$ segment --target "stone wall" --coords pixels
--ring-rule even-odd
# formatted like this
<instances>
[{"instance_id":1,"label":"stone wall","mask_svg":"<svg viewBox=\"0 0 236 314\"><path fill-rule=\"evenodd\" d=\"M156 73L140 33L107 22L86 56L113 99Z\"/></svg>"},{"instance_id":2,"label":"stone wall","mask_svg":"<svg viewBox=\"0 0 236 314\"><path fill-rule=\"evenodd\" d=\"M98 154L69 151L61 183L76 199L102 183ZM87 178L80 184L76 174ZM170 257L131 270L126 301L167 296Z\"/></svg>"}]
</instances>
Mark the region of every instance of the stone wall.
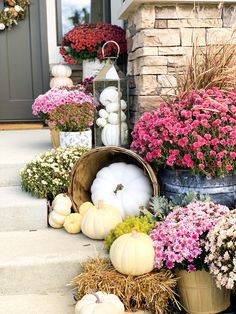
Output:
<instances>
[{"instance_id":1,"label":"stone wall","mask_svg":"<svg viewBox=\"0 0 236 314\"><path fill-rule=\"evenodd\" d=\"M186 63L187 58L191 55L193 42L197 41L198 45L203 46L231 38L233 30L236 25L236 4L212 4L208 3L197 5L193 3L185 4L160 4L156 3L150 4L143 4L128 17L127 22L128 58L128 70L130 89L130 105L132 121L134 123L143 111L151 110L159 105L164 96L175 94L177 82L175 77L176 73L176 68L181 69Z\"/></svg>"}]
</instances>

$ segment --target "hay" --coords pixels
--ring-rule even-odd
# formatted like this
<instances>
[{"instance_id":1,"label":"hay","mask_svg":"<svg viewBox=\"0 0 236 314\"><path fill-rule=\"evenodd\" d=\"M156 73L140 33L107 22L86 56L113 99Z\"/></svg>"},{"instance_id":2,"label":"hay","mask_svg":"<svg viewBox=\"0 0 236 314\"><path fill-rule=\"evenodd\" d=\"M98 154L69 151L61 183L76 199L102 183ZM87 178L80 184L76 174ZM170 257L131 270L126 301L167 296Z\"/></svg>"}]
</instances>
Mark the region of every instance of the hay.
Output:
<instances>
[{"instance_id":1,"label":"hay","mask_svg":"<svg viewBox=\"0 0 236 314\"><path fill-rule=\"evenodd\" d=\"M140 276L128 276L121 274L115 270L108 259L98 257L96 258L89 258L86 262L82 264L83 272L72 280L70 285L75 286L77 298L81 299L85 294L97 291L101 291L114 294L120 298L124 305L126 310L129 311L148 310L160 314L168 313L167 310L169 301L177 302L175 298L175 294L173 290L176 285L176 280L170 271L165 271L153 272Z\"/></svg>"}]
</instances>

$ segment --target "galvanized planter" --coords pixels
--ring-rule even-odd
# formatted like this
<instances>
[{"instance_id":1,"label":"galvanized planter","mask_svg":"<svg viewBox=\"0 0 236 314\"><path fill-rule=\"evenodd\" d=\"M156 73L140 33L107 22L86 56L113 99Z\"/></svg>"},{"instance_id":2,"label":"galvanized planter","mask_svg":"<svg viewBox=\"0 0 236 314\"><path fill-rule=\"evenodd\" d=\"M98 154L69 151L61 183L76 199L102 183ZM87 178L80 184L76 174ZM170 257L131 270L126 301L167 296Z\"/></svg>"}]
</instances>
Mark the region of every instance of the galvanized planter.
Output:
<instances>
[{"instance_id":1,"label":"galvanized planter","mask_svg":"<svg viewBox=\"0 0 236 314\"><path fill-rule=\"evenodd\" d=\"M205 176L199 175L195 175L189 170L176 170L165 169L158 171L158 181L160 185L160 194L173 199L176 200L178 194L183 194L188 192L193 191L199 194L208 194L211 198L213 202L220 204L225 205L231 208L235 207L236 203L236 175L227 175L223 177L214 178L210 178Z\"/></svg>"}]
</instances>

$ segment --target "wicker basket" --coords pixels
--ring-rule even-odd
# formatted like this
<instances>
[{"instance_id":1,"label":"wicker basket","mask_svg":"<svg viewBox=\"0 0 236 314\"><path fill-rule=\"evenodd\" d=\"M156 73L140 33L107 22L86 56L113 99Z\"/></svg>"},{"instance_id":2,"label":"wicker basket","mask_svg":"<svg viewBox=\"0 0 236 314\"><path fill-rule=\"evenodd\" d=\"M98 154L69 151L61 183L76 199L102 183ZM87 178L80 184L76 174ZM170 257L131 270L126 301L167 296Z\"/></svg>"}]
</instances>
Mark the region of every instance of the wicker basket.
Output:
<instances>
[{"instance_id":1,"label":"wicker basket","mask_svg":"<svg viewBox=\"0 0 236 314\"><path fill-rule=\"evenodd\" d=\"M69 188L69 195L72 201L74 210L77 212L79 207L82 203L87 201L91 201L91 196L90 189L98 171L103 168L115 162L124 162L134 164L142 168L144 172L149 178L153 188L153 195L157 195L159 193L159 189L156 176L153 170L150 165L145 162L142 158L135 153L125 148L117 147L111 146L113 147L104 147L96 148L91 150L80 158L76 163L72 171L70 187Z\"/></svg>"}]
</instances>

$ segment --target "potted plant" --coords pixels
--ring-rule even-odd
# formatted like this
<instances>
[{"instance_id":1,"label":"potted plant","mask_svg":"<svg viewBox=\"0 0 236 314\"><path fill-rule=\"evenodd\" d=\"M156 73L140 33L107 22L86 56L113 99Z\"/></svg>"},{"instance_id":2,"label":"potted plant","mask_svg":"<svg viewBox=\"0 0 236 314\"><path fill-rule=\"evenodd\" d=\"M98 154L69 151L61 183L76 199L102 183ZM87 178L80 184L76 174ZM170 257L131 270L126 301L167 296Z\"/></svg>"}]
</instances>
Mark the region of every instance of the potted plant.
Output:
<instances>
[{"instance_id":1,"label":"potted plant","mask_svg":"<svg viewBox=\"0 0 236 314\"><path fill-rule=\"evenodd\" d=\"M194 191L200 194L209 194L216 203L224 204L230 207L234 206L236 202L236 106L236 92L221 90L215 87L207 90L191 90L178 96L172 103L163 102L159 108L151 112L145 112L135 126L132 133L133 141L131 145L132 149L143 157L158 169L158 174L161 187L161 195L173 196L177 193L185 193L189 191ZM222 194L222 189L224 189L225 194Z\"/></svg>"},{"instance_id":2,"label":"potted plant","mask_svg":"<svg viewBox=\"0 0 236 314\"><path fill-rule=\"evenodd\" d=\"M226 309L230 304L230 293L225 289L218 289L213 278L208 271L208 265L205 259L206 255L206 238L208 233L217 223L223 215L229 214L229 209L225 206L219 205L209 202L196 201L191 203L185 207L176 207L166 217L163 221L157 223L156 227L151 231L150 236L154 242L155 256L155 268L166 268L175 270L178 278L179 276L178 287L178 291L182 304L188 313L217 313Z\"/></svg>"},{"instance_id":3,"label":"potted plant","mask_svg":"<svg viewBox=\"0 0 236 314\"><path fill-rule=\"evenodd\" d=\"M72 64L76 64L81 61L83 61L83 79L90 77L94 77L100 70L103 66L103 63L100 62L104 60L103 59L102 48L105 42L112 40L117 42L120 48L120 54L126 53L127 49L125 30L118 26L107 23L101 22L94 23L85 23L75 27L64 35L60 50L65 62ZM104 52L107 57L117 57L117 46L112 43L105 47Z\"/></svg>"},{"instance_id":4,"label":"potted plant","mask_svg":"<svg viewBox=\"0 0 236 314\"><path fill-rule=\"evenodd\" d=\"M32 106L33 115L38 116L47 125L51 111L57 107L69 102L81 103L88 102L93 102L93 98L91 94L87 89L87 84L81 84L71 87L64 86L60 87L56 87L51 89L44 94L39 95L35 100ZM59 133L53 127L50 131L53 148L59 147L60 143L59 138Z\"/></svg>"},{"instance_id":5,"label":"potted plant","mask_svg":"<svg viewBox=\"0 0 236 314\"><path fill-rule=\"evenodd\" d=\"M229 214L224 215L210 231L207 236L206 247L206 258L205 260L209 266L209 271L215 278L217 287L221 288L224 287L231 290L236 289L236 250L235 252L236 244L236 210L232 210Z\"/></svg>"},{"instance_id":6,"label":"potted plant","mask_svg":"<svg viewBox=\"0 0 236 314\"><path fill-rule=\"evenodd\" d=\"M92 135L91 126L93 125L95 112L96 108L92 102L84 102L82 103L70 102L57 107L51 111L48 123L50 127L60 131L60 144L62 147L71 146L79 146L91 148L92 146Z\"/></svg>"}]
</instances>

